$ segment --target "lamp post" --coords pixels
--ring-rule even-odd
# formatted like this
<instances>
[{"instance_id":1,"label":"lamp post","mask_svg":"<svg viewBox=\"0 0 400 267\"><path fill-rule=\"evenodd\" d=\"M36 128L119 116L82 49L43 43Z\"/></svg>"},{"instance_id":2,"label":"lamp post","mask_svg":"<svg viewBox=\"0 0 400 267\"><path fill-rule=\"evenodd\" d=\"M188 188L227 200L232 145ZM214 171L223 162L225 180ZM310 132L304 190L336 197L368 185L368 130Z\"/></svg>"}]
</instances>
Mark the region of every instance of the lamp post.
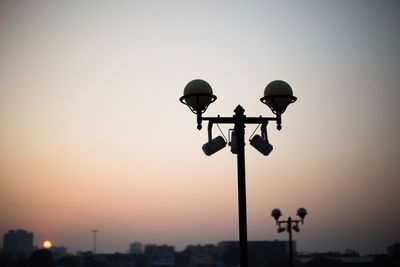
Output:
<instances>
[{"instance_id":1,"label":"lamp post","mask_svg":"<svg viewBox=\"0 0 400 267\"><path fill-rule=\"evenodd\" d=\"M93 237L93 251L92 249L93 254L96 254L96 242L97 244L96 236L99 231L95 229L93 231L92 229Z\"/></svg>"},{"instance_id":2,"label":"lamp post","mask_svg":"<svg viewBox=\"0 0 400 267\"><path fill-rule=\"evenodd\" d=\"M232 153L237 155L238 190L239 228L240 252L240 267L248 267L247 248L247 230L246 207L245 159L245 141L244 137L246 124L261 124L261 136L257 135L250 140L250 144L264 155L268 155L272 150L272 146L269 142L267 136L266 127L269 121L277 121L277 130L281 130L281 115L285 110L289 104L295 102L297 98L293 96L292 88L286 82L278 80L274 81L267 85L264 91L264 96L259 100L268 106L276 116L274 117L248 117L244 115L244 110L239 104L234 111L235 115L231 117L203 117L202 115L207 109L209 105L217 99L212 90L211 86L205 80L196 79L188 83L184 89L184 94L180 99L181 102L189 107L192 112L197 115L197 129L201 131L202 125L202 121L208 121L208 142L201 147L208 157L226 146L227 142L221 135L212 139L212 128L213 124L234 124L234 129L232 133L232 139L230 143Z\"/></svg>"},{"instance_id":3,"label":"lamp post","mask_svg":"<svg viewBox=\"0 0 400 267\"><path fill-rule=\"evenodd\" d=\"M307 212L305 208L300 208L297 210L297 214L300 218L300 220L294 220L290 217L288 217L288 220L279 220L279 219L282 214L280 210L276 209L272 210L271 216L275 218L278 229L277 228L278 233L283 233L281 232L287 231L289 234L289 249L290 263L290 267L293 267L294 262L293 261L293 257L292 236L292 229L298 232L300 231L299 224L300 221L303 225L304 223L304 219L307 214ZM281 225L286 223L286 227Z\"/></svg>"}]
</instances>

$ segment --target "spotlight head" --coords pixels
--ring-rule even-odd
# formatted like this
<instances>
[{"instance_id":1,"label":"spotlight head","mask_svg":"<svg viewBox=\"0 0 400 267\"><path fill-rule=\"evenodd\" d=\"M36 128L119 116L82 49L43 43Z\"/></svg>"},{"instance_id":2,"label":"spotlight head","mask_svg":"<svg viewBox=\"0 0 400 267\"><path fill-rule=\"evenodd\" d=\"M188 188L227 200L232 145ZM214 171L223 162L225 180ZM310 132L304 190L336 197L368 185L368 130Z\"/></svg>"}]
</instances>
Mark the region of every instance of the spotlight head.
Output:
<instances>
[{"instance_id":1,"label":"spotlight head","mask_svg":"<svg viewBox=\"0 0 400 267\"><path fill-rule=\"evenodd\" d=\"M250 141L250 144L255 148L261 153L265 156L268 156L271 152L273 150L273 146L269 143L269 141L263 139L260 135L256 134Z\"/></svg>"},{"instance_id":2,"label":"spotlight head","mask_svg":"<svg viewBox=\"0 0 400 267\"><path fill-rule=\"evenodd\" d=\"M299 232L300 230L297 224L292 227L294 231Z\"/></svg>"},{"instance_id":3,"label":"spotlight head","mask_svg":"<svg viewBox=\"0 0 400 267\"><path fill-rule=\"evenodd\" d=\"M202 147L203 152L208 156L209 156L215 153L225 147L227 143L223 137L221 136L219 136L204 144Z\"/></svg>"},{"instance_id":4,"label":"spotlight head","mask_svg":"<svg viewBox=\"0 0 400 267\"><path fill-rule=\"evenodd\" d=\"M286 229L283 227L279 227L277 230L278 233L281 233L285 231Z\"/></svg>"},{"instance_id":5,"label":"spotlight head","mask_svg":"<svg viewBox=\"0 0 400 267\"><path fill-rule=\"evenodd\" d=\"M276 221L278 225L278 221L280 217L282 214L280 210L281 209L279 209L276 208L272 210L271 215Z\"/></svg>"}]
</instances>

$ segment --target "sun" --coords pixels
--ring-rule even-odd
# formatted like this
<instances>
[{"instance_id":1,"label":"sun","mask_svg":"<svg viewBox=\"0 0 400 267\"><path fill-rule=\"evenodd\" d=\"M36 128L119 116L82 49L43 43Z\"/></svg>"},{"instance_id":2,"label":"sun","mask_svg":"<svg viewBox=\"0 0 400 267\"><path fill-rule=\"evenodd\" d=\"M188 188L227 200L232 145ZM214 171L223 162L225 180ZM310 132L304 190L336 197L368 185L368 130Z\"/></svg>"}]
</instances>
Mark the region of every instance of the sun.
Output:
<instances>
[{"instance_id":1,"label":"sun","mask_svg":"<svg viewBox=\"0 0 400 267\"><path fill-rule=\"evenodd\" d=\"M52 246L52 242L48 240L47 240L43 242L43 248L48 249L50 249Z\"/></svg>"}]
</instances>

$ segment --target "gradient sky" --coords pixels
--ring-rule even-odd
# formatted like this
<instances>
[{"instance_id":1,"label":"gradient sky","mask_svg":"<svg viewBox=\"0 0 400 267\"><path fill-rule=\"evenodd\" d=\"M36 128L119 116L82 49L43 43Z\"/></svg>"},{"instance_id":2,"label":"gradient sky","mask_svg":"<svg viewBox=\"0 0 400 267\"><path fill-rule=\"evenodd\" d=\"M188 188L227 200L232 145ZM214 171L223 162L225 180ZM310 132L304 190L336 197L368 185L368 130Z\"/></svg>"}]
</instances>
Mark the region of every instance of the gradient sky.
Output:
<instances>
[{"instance_id":1,"label":"gradient sky","mask_svg":"<svg viewBox=\"0 0 400 267\"><path fill-rule=\"evenodd\" d=\"M270 210L280 207L285 217L295 215L297 208L306 207L309 213L301 232L295 235L300 251L318 251L355 249L363 253L385 252L386 247L400 240L400 205L400 161L399 87L400 79L400 2L394 1L0 1L0 235L11 229L21 228L34 232L36 245L49 238L56 246L65 245L70 251L91 250L91 229L98 229L98 252L126 251L130 242L170 244L181 250L186 244L207 243L238 239L236 158L227 148L207 158L200 148L207 140L207 130L197 131L194 115L178 100L189 80L200 78L209 82L218 98L205 115L231 116L238 103L244 107L248 116L271 115L270 110L259 101L266 84L275 79L286 80L299 100L289 107L283 117L283 129L278 133L274 124L268 126L270 140L275 149L269 157L264 157L250 146L246 146L248 230L249 240L287 239L287 234L278 234ZM247 139L255 128L247 126ZM227 135L228 126L222 128Z\"/></svg>"}]
</instances>

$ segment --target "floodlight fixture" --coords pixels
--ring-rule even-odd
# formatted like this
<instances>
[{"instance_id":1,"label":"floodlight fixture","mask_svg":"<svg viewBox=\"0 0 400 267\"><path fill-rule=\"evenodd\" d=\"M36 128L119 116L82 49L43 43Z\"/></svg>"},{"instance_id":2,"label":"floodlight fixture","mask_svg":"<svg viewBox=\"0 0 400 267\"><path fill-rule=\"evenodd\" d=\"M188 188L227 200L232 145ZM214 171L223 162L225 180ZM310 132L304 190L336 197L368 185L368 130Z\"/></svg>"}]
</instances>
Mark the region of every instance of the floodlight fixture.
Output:
<instances>
[{"instance_id":1,"label":"floodlight fixture","mask_svg":"<svg viewBox=\"0 0 400 267\"><path fill-rule=\"evenodd\" d=\"M268 140L264 140L260 135L256 134L251 140L250 138L250 144L262 154L265 156L267 156L272 152L273 148L273 147L269 142Z\"/></svg>"},{"instance_id":2,"label":"floodlight fixture","mask_svg":"<svg viewBox=\"0 0 400 267\"><path fill-rule=\"evenodd\" d=\"M203 152L208 156L209 156L217 152L226 146L227 143L225 137L221 136L219 136L213 139L212 136L212 130L213 124L214 123L210 122L208 124L208 142L203 145L202 148Z\"/></svg>"},{"instance_id":3,"label":"floodlight fixture","mask_svg":"<svg viewBox=\"0 0 400 267\"><path fill-rule=\"evenodd\" d=\"M267 132L266 126L267 128L267 123L263 123L261 127L261 136L257 134L252 138L250 140L250 144L255 148L262 154L265 156L267 156L272 152L273 148L273 147L269 142Z\"/></svg>"},{"instance_id":4,"label":"floodlight fixture","mask_svg":"<svg viewBox=\"0 0 400 267\"><path fill-rule=\"evenodd\" d=\"M281 233L285 231L286 229L283 227L279 227L277 230L278 233Z\"/></svg>"},{"instance_id":5,"label":"floodlight fixture","mask_svg":"<svg viewBox=\"0 0 400 267\"><path fill-rule=\"evenodd\" d=\"M202 147L202 149L205 154L205 155L209 156L217 152L226 146L227 142L225 140L222 136L217 136L217 137L204 144Z\"/></svg>"}]
</instances>

